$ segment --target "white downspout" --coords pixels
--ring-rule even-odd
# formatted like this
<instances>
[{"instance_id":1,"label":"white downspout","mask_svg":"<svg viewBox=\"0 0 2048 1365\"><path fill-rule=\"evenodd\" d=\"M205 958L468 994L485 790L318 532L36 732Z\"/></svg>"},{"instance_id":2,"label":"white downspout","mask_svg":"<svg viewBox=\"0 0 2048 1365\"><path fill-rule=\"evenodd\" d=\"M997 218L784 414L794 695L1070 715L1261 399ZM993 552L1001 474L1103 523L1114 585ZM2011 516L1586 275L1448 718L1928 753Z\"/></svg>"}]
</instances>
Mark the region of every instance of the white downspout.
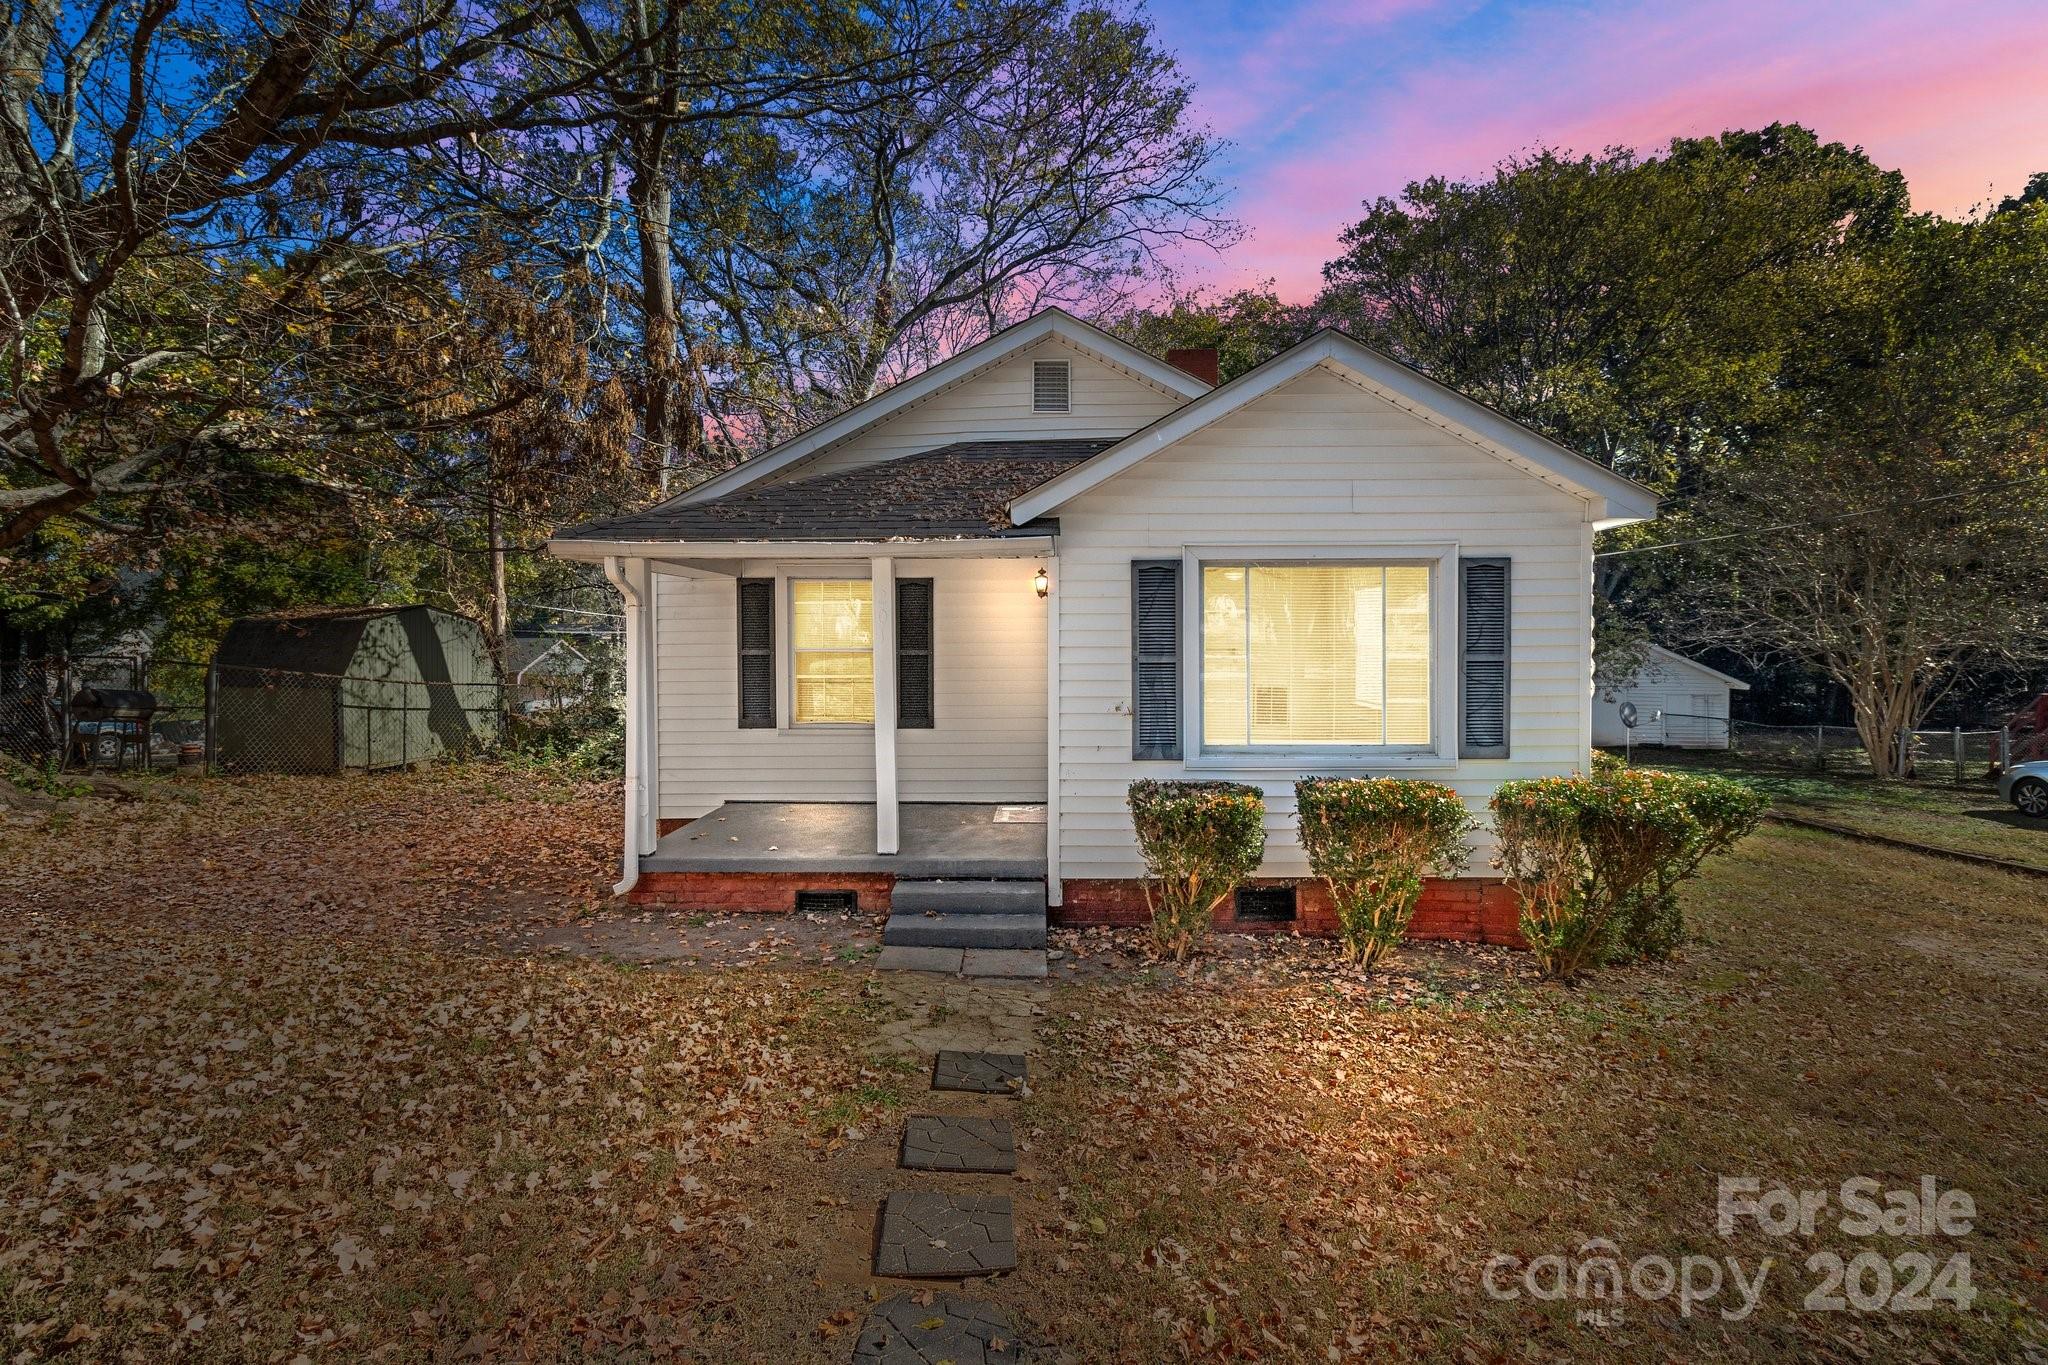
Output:
<instances>
[{"instance_id":1,"label":"white downspout","mask_svg":"<svg viewBox=\"0 0 2048 1365\"><path fill-rule=\"evenodd\" d=\"M644 785L641 742L642 710L646 705L640 656L642 648L641 615L643 607L641 596L626 574L622 556L607 556L604 561L605 577L620 594L624 604L625 655L623 672L625 681L624 806L621 878L613 887L613 895L625 895L638 881Z\"/></svg>"}]
</instances>

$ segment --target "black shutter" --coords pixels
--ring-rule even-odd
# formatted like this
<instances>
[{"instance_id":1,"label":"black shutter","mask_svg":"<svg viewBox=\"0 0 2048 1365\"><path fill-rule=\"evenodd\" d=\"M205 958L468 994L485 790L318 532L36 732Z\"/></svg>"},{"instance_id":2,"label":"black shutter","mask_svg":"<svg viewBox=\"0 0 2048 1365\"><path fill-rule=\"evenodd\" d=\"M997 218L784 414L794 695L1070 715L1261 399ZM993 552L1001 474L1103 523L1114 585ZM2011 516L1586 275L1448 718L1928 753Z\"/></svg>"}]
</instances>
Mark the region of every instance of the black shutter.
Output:
<instances>
[{"instance_id":1,"label":"black shutter","mask_svg":"<svg viewBox=\"0 0 2048 1365\"><path fill-rule=\"evenodd\" d=\"M1133 714L1133 759L1172 760L1182 757L1180 660L1181 564L1178 560L1134 561L1132 567Z\"/></svg>"},{"instance_id":2,"label":"black shutter","mask_svg":"<svg viewBox=\"0 0 2048 1365\"><path fill-rule=\"evenodd\" d=\"M899 728L934 728L934 600L932 579L905 578L896 580L897 626L897 687Z\"/></svg>"},{"instance_id":3,"label":"black shutter","mask_svg":"<svg viewBox=\"0 0 2048 1365\"><path fill-rule=\"evenodd\" d=\"M1460 644L1461 724L1459 756L1474 758L1504 758L1509 755L1511 562L1508 558L1469 558L1460 560L1461 639Z\"/></svg>"},{"instance_id":4,"label":"black shutter","mask_svg":"<svg viewBox=\"0 0 2048 1365\"><path fill-rule=\"evenodd\" d=\"M738 581L738 652L739 728L775 728L776 721L774 646L775 642L774 579L742 579Z\"/></svg>"}]
</instances>

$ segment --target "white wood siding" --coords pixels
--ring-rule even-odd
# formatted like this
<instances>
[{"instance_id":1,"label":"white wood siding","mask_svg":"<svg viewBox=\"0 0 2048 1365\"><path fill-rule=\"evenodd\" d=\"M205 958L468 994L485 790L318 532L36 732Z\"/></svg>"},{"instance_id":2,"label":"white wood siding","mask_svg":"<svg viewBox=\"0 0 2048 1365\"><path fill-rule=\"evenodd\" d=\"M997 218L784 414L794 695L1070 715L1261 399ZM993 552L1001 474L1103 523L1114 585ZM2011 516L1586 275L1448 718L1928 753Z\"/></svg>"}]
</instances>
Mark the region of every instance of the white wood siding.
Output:
<instances>
[{"instance_id":1,"label":"white wood siding","mask_svg":"<svg viewBox=\"0 0 2048 1365\"><path fill-rule=\"evenodd\" d=\"M1619 704L1632 701L1639 712L1632 743L1692 748L1727 749L1731 691L1727 683L1704 671L1652 658L1633 682L1600 689L1593 706L1593 739L1597 745L1621 747L1631 742L1627 727L1620 722Z\"/></svg>"},{"instance_id":2,"label":"white wood siding","mask_svg":"<svg viewBox=\"0 0 2048 1365\"><path fill-rule=\"evenodd\" d=\"M1181 399L1116 367L1104 363L1055 338L1050 338L925 401L895 414L855 438L801 462L771 479L805 478L933 449L964 440L1050 438L1123 437L1181 405ZM1067 359L1072 365L1070 411L1064 415L1032 411L1032 365L1040 359Z\"/></svg>"},{"instance_id":3,"label":"white wood siding","mask_svg":"<svg viewBox=\"0 0 2048 1365\"><path fill-rule=\"evenodd\" d=\"M1268 797L1268 876L1300 876L1308 871L1293 830L1292 782L1304 772L1288 767L1210 774L1191 762L1138 762L1131 758L1130 561L1179 557L1187 545L1284 543L1355 547L1368 559L1375 543L1455 542L1462 556L1510 555L1513 561L1511 756L1404 774L1449 782L1478 812L1503 778L1570 773L1589 761L1591 660L1590 581L1592 533L1583 503L1366 393L1328 370L1316 370L1060 508L1060 874L1067 878L1125 878L1143 875L1124 798L1134 778L1212 775L1259 783ZM1469 873L1488 876L1491 841L1482 834ZM1199 666L1193 634L1186 634L1184 671Z\"/></svg>"},{"instance_id":4,"label":"white wood siding","mask_svg":"<svg viewBox=\"0 0 2048 1365\"><path fill-rule=\"evenodd\" d=\"M898 560L899 577L933 577L935 614L935 729L898 731L899 800L907 801L1043 801L1047 790L1045 655L1045 606L1031 590L1032 560ZM874 735L866 728L798 728L788 725L786 687L776 729L740 729L737 723L737 609L734 579L694 580L663 576L658 579L656 648L660 771L659 816L688 819L733 800L872 801L874 796ZM764 563L747 566L746 576L803 575L803 565ZM865 563L852 570L842 563L815 566L822 576L865 575ZM787 672L787 621L778 626L778 670Z\"/></svg>"}]
</instances>

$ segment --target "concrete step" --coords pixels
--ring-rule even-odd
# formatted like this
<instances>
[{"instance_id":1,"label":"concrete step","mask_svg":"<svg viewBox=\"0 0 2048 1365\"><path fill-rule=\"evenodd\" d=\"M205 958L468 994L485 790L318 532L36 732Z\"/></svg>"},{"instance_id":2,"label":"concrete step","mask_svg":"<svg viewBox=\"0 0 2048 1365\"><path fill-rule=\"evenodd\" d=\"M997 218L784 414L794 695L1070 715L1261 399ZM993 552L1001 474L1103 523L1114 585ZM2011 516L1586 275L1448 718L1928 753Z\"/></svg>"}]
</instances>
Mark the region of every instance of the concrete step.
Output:
<instances>
[{"instance_id":1,"label":"concrete step","mask_svg":"<svg viewBox=\"0 0 2048 1365\"><path fill-rule=\"evenodd\" d=\"M885 946L918 946L969 949L1043 949L1046 944L1046 919L1043 911L1037 914L892 914L885 924L882 941Z\"/></svg>"},{"instance_id":2,"label":"concrete step","mask_svg":"<svg viewBox=\"0 0 2048 1365\"><path fill-rule=\"evenodd\" d=\"M994 880L910 879L896 881L890 905L894 913L997 914L1043 914L1048 906L1044 880Z\"/></svg>"},{"instance_id":3,"label":"concrete step","mask_svg":"<svg viewBox=\"0 0 2048 1365\"><path fill-rule=\"evenodd\" d=\"M895 945L884 947L875 962L876 969L882 971L921 971L968 977L1043 979L1048 975L1047 955L1043 949L970 949Z\"/></svg>"}]
</instances>

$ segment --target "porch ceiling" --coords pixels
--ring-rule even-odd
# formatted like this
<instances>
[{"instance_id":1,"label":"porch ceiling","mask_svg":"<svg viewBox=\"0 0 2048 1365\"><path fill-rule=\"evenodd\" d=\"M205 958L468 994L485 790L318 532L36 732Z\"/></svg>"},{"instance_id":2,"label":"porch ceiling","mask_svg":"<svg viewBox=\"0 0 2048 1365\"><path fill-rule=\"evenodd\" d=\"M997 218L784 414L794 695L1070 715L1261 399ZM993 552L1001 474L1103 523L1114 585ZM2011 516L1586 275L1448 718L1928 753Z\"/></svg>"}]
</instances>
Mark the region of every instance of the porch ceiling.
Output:
<instances>
[{"instance_id":1,"label":"porch ceiling","mask_svg":"<svg viewBox=\"0 0 2048 1365\"><path fill-rule=\"evenodd\" d=\"M892 855L877 855L874 805L849 803L738 802L724 805L661 838L653 852L642 858L642 872L813 873L893 873L900 877L979 879L1041 878L1047 875L1045 823L996 823L996 804L903 804L900 808L900 851Z\"/></svg>"}]
</instances>

